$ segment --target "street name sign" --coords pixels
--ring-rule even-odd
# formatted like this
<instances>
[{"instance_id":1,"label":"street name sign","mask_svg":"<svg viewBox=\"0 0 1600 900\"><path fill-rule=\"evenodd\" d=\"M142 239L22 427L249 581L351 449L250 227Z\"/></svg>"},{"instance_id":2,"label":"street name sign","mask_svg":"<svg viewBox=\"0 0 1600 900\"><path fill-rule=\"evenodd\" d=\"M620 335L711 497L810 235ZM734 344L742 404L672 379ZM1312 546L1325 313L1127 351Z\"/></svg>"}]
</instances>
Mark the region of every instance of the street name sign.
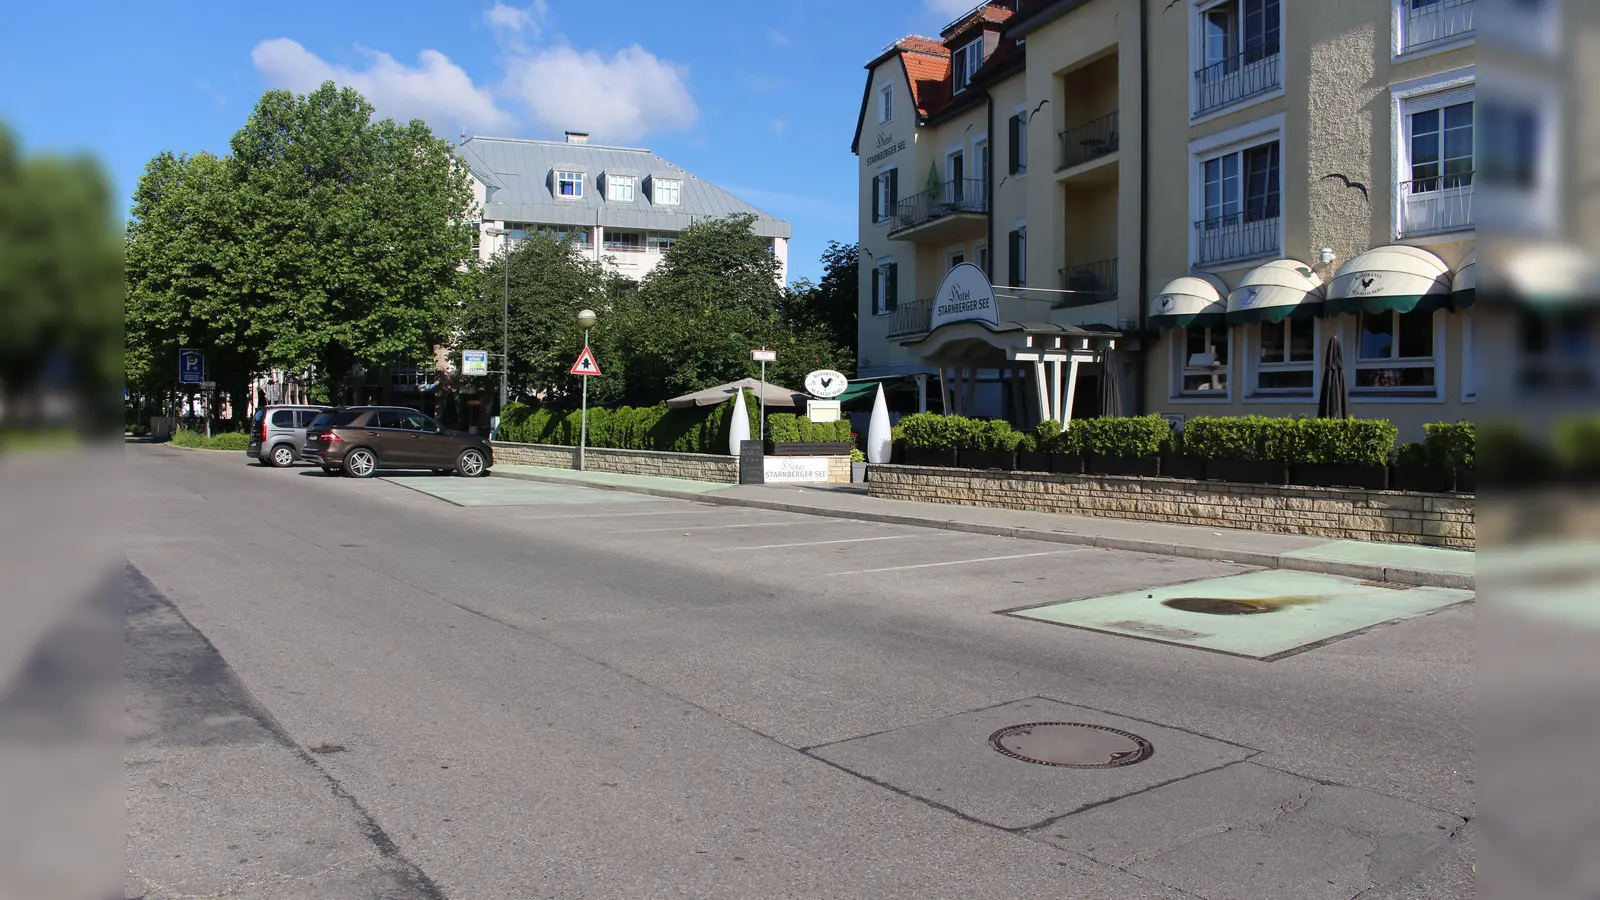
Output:
<instances>
[{"instance_id":1,"label":"street name sign","mask_svg":"<svg viewBox=\"0 0 1600 900\"><path fill-rule=\"evenodd\" d=\"M763 362L776 362L776 350L769 350L761 349L751 351L751 357L752 361Z\"/></svg>"}]
</instances>

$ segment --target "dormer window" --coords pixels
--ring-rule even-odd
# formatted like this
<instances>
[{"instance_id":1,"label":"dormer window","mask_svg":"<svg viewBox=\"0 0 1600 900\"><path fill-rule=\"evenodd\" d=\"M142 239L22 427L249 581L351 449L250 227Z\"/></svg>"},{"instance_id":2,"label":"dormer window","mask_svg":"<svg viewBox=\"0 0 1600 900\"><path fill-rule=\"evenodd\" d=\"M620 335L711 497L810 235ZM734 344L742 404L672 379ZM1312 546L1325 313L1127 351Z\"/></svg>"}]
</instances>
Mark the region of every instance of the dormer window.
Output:
<instances>
[{"instance_id":1,"label":"dormer window","mask_svg":"<svg viewBox=\"0 0 1600 900\"><path fill-rule=\"evenodd\" d=\"M582 171L570 170L556 170L556 190L555 194L557 198L573 200L582 199L584 177Z\"/></svg>"},{"instance_id":2,"label":"dormer window","mask_svg":"<svg viewBox=\"0 0 1600 900\"><path fill-rule=\"evenodd\" d=\"M966 89L983 61L983 38L979 37L954 51L952 58L952 87L954 93L960 93Z\"/></svg>"},{"instance_id":3,"label":"dormer window","mask_svg":"<svg viewBox=\"0 0 1600 900\"><path fill-rule=\"evenodd\" d=\"M676 206L681 204L681 181L676 179L668 179L652 178L653 195L651 200L655 205L666 206Z\"/></svg>"},{"instance_id":4,"label":"dormer window","mask_svg":"<svg viewBox=\"0 0 1600 900\"><path fill-rule=\"evenodd\" d=\"M635 197L636 179L632 176L608 175L606 179L608 191L608 199L612 201L627 202L632 202Z\"/></svg>"}]
</instances>

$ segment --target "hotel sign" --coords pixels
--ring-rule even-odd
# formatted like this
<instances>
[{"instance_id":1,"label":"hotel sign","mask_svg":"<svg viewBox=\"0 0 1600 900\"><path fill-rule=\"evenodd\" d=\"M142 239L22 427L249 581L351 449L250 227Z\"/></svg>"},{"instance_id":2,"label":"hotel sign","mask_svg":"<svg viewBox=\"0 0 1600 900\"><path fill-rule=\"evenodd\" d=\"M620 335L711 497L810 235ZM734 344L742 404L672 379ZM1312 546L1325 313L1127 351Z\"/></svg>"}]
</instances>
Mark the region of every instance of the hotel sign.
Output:
<instances>
[{"instance_id":1,"label":"hotel sign","mask_svg":"<svg viewBox=\"0 0 1600 900\"><path fill-rule=\"evenodd\" d=\"M998 314L997 303L990 281L982 269L974 263L964 262L952 268L941 283L934 299L930 322L930 331L946 324L962 321L979 321L998 326Z\"/></svg>"},{"instance_id":2,"label":"hotel sign","mask_svg":"<svg viewBox=\"0 0 1600 900\"><path fill-rule=\"evenodd\" d=\"M896 142L891 133L881 132L877 135L874 153L866 158L865 165L874 165L902 150L908 145L904 139Z\"/></svg>"}]
</instances>

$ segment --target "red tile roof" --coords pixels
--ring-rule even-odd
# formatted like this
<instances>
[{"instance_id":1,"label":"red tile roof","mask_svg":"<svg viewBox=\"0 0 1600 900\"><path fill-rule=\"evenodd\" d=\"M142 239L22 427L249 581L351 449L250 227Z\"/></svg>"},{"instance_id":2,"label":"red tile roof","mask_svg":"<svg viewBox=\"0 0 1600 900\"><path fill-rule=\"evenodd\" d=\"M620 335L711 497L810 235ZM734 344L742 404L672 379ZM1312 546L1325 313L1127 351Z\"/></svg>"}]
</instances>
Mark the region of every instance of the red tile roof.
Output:
<instances>
[{"instance_id":1,"label":"red tile roof","mask_svg":"<svg viewBox=\"0 0 1600 900\"><path fill-rule=\"evenodd\" d=\"M901 58L906 70L914 102L920 115L925 116L933 114L947 102L950 93L949 84L951 51L936 40L913 35L896 42L896 46L901 50Z\"/></svg>"},{"instance_id":2,"label":"red tile roof","mask_svg":"<svg viewBox=\"0 0 1600 900\"><path fill-rule=\"evenodd\" d=\"M1003 24L1015 14L1013 9L994 3L990 3L974 10L968 15L946 27L941 33L942 37L948 40L958 36L979 24L996 25Z\"/></svg>"}]
</instances>

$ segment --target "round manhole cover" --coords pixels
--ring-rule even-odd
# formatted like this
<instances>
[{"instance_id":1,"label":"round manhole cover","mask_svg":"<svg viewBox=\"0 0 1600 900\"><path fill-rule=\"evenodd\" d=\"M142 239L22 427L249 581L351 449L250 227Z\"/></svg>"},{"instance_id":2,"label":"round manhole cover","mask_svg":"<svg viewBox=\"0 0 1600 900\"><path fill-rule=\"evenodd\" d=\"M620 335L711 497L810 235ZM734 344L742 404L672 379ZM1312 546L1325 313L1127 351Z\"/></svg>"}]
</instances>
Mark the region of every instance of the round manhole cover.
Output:
<instances>
[{"instance_id":1,"label":"round manhole cover","mask_svg":"<svg viewBox=\"0 0 1600 900\"><path fill-rule=\"evenodd\" d=\"M1247 601L1218 598L1192 597L1180 597L1162 601L1162 605L1183 611L1217 615L1244 615L1274 612L1276 607L1256 605Z\"/></svg>"},{"instance_id":2,"label":"round manhole cover","mask_svg":"<svg viewBox=\"0 0 1600 900\"><path fill-rule=\"evenodd\" d=\"M1083 723L1045 722L1011 726L995 732L990 738L991 745L1001 753L1023 761L1045 765L1078 768L1109 768L1131 765L1150 758L1154 748L1147 740L1134 734L1108 727Z\"/></svg>"}]
</instances>

